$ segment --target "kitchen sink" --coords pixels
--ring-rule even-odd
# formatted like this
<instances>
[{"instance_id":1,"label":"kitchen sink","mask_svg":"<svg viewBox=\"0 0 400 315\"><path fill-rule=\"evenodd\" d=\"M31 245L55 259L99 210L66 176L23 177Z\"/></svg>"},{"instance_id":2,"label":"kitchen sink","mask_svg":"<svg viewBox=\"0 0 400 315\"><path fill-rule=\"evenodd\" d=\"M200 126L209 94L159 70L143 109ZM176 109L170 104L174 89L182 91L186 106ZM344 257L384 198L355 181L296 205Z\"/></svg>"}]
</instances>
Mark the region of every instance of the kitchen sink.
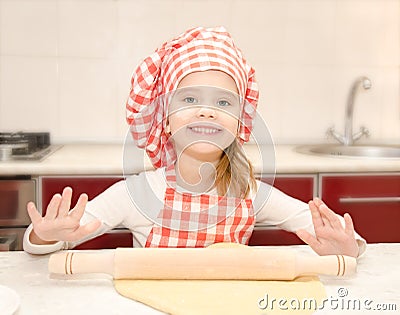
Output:
<instances>
[{"instance_id":1,"label":"kitchen sink","mask_svg":"<svg viewBox=\"0 0 400 315\"><path fill-rule=\"evenodd\" d=\"M334 157L356 157L379 158L400 158L400 145L349 145L349 146L338 144L317 144L315 145L304 145L296 147L295 150L300 153L316 155L320 155Z\"/></svg>"}]
</instances>

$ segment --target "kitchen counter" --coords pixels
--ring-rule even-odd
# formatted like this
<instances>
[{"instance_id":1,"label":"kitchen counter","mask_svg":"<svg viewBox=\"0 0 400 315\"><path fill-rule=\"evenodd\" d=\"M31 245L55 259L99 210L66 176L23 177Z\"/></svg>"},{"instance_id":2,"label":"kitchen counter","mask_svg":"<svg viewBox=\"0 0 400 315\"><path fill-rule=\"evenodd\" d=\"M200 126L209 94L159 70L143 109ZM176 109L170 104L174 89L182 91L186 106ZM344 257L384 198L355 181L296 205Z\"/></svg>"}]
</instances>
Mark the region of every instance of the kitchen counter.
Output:
<instances>
[{"instance_id":1,"label":"kitchen counter","mask_svg":"<svg viewBox=\"0 0 400 315\"><path fill-rule=\"evenodd\" d=\"M114 290L111 278L105 275L86 275L74 280L67 280L48 276L47 266L49 255L39 256L33 256L23 252L0 252L0 284L8 287L16 291L20 298L20 307L16 314L20 315L33 314L55 314L59 315L68 314L143 314L163 314L142 304L121 296ZM400 269L398 265L400 258L400 244L387 243L385 244L370 244L364 256L359 259L357 275L346 278L341 278L322 276L321 281L325 286L329 303L317 314L378 314L382 315L398 314L400 307ZM310 253L311 249L306 246L289 246L302 253ZM360 311L353 311L353 301L360 301ZM393 310L379 311L373 310L379 307ZM350 302L351 311L347 311L347 306ZM255 304L258 299L263 297L256 297ZM261 310L259 314L264 314Z\"/></svg>"},{"instance_id":2,"label":"kitchen counter","mask_svg":"<svg viewBox=\"0 0 400 315\"><path fill-rule=\"evenodd\" d=\"M0 162L0 176L29 175L118 175L123 174L123 148L122 144L69 144L63 146L58 150L40 162L19 161L11 162ZM280 174L291 173L355 172L396 172L400 171L400 159L325 157L313 155L308 155L295 152L293 145L277 145L275 148L275 166L276 172ZM249 157L253 164L256 173L266 172L265 168L261 162L259 151L255 145L246 144L245 149ZM138 151L133 155L130 172L138 172L152 167L147 157L144 158L143 151Z\"/></svg>"}]
</instances>

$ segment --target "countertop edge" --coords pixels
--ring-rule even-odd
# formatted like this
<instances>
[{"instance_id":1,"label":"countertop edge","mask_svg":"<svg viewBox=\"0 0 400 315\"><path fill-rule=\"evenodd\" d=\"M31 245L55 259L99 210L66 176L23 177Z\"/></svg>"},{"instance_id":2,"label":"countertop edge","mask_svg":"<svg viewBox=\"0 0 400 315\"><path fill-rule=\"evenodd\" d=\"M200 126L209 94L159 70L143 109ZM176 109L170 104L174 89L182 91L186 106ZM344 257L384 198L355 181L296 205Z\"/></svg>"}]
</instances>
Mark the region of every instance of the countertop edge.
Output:
<instances>
[{"instance_id":1,"label":"countertop edge","mask_svg":"<svg viewBox=\"0 0 400 315\"><path fill-rule=\"evenodd\" d=\"M55 175L121 175L135 173L153 168L150 162L144 155L142 150L138 152L141 156L129 166L130 171L124 171L124 157L126 153L122 144L66 144L42 161L36 162L26 161L0 162L0 176L30 175L34 176ZM268 153L265 157L257 145L247 144L243 147L254 167L255 174L276 172L278 174L325 173L392 172L400 172L400 159L327 157L310 155L298 153L293 149L298 145L275 145L274 150ZM263 157L274 161L267 163L262 163Z\"/></svg>"}]
</instances>

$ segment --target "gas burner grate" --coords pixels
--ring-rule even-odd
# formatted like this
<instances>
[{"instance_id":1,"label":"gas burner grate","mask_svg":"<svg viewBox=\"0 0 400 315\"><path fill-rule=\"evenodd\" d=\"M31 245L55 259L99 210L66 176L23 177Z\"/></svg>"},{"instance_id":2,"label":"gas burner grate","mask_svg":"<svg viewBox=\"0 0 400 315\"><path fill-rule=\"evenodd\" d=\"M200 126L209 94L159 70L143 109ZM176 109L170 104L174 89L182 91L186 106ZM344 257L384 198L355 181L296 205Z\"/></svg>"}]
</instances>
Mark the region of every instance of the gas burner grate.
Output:
<instances>
[{"instance_id":1,"label":"gas burner grate","mask_svg":"<svg viewBox=\"0 0 400 315\"><path fill-rule=\"evenodd\" d=\"M17 160L41 160L46 156L54 151L55 147L50 144L50 132L0 132L0 161Z\"/></svg>"}]
</instances>

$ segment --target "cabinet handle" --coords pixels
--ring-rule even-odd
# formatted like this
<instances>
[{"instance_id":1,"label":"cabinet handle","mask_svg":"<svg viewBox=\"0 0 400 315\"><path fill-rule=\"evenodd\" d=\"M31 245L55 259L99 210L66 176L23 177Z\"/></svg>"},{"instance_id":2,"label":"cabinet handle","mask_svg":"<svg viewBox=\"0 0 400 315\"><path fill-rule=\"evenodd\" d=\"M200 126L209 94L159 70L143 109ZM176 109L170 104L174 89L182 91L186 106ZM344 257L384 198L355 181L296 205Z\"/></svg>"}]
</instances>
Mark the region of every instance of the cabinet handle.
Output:
<instances>
[{"instance_id":1,"label":"cabinet handle","mask_svg":"<svg viewBox=\"0 0 400 315\"><path fill-rule=\"evenodd\" d=\"M366 203L368 202L373 203L371 202L378 203L396 202L400 202L400 197L396 197L394 196L392 197L358 197L360 198L354 197L345 197L339 198L339 201L342 203Z\"/></svg>"}]
</instances>

